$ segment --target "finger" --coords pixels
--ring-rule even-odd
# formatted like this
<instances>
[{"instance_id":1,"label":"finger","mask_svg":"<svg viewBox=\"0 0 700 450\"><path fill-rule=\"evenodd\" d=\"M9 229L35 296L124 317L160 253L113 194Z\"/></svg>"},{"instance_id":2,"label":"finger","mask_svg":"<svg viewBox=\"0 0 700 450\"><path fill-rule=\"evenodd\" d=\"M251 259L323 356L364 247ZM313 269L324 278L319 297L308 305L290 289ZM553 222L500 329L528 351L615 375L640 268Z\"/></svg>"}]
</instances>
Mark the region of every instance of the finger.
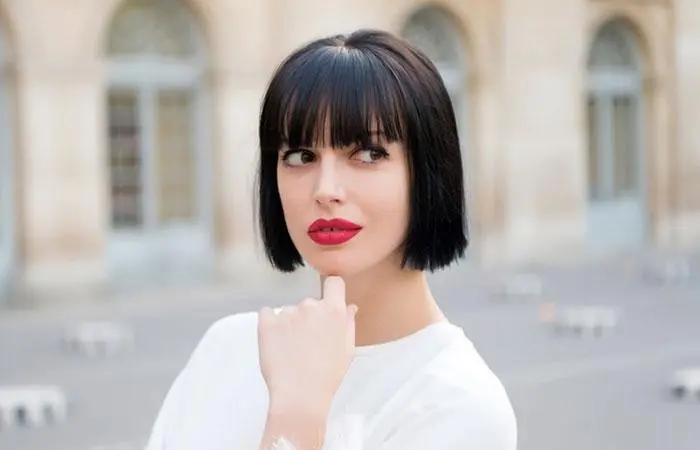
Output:
<instances>
[{"instance_id":1,"label":"finger","mask_svg":"<svg viewBox=\"0 0 700 450\"><path fill-rule=\"evenodd\" d=\"M342 278L337 276L329 276L324 280L323 289L323 299L324 301L336 303L343 306L346 306L345 291L345 284Z\"/></svg>"}]
</instances>

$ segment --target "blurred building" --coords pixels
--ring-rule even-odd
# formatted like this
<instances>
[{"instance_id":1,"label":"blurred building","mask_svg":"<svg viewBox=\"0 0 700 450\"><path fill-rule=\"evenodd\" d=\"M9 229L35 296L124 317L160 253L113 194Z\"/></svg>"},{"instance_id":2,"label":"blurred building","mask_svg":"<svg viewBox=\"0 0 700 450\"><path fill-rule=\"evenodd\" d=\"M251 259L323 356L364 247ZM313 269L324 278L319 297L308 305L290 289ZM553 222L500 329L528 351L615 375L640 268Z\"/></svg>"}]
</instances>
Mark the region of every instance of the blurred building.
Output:
<instances>
[{"instance_id":1,"label":"blurred building","mask_svg":"<svg viewBox=\"0 0 700 450\"><path fill-rule=\"evenodd\" d=\"M619 251L650 246L689 246L700 242L700 113L700 4L692 0L445 0L429 3L413 0L351 0L318 2L310 0L0 0L0 283L29 292L57 292L61 289L151 283L222 276L251 281L266 272L255 238L252 187L256 156L256 123L260 99L272 69L289 50L312 37L363 27L377 27L400 33L421 46L437 63L451 92L462 132L472 225L472 260L494 263Z\"/></svg>"}]
</instances>

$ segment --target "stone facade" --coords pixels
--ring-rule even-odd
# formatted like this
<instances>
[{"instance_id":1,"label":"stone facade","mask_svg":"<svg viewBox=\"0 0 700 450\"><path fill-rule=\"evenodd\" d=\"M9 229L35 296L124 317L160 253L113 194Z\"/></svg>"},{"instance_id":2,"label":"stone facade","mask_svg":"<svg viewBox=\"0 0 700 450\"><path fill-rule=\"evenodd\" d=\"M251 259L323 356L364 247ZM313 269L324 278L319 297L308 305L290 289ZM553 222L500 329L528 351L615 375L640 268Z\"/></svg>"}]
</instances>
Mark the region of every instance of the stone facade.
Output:
<instances>
[{"instance_id":1,"label":"stone facade","mask_svg":"<svg viewBox=\"0 0 700 450\"><path fill-rule=\"evenodd\" d=\"M190 273L249 282L269 276L255 234L252 191L256 153L256 122L260 99L272 69L291 48L317 36L365 27L384 28L419 41L449 76L464 143L472 226L472 259L487 265L615 252L642 246L692 246L700 243L700 133L695 122L700 115L700 6L691 0L442 0L429 3L416 0L285 1L277 0L76 0L68 5L55 0L0 0L1 115L0 178L0 282L31 293L118 285L139 275L147 283L160 281L161 272ZM164 158L169 126L179 132L177 117L190 119L179 166L167 170L190 170L191 181L175 201L165 191ZM115 162L114 155L139 140L138 162ZM128 169L139 175L128 186L114 187ZM116 201L130 202L122 219L114 219ZM114 195L120 189L130 193L120 200ZM119 220L136 221L117 227Z\"/></svg>"}]
</instances>

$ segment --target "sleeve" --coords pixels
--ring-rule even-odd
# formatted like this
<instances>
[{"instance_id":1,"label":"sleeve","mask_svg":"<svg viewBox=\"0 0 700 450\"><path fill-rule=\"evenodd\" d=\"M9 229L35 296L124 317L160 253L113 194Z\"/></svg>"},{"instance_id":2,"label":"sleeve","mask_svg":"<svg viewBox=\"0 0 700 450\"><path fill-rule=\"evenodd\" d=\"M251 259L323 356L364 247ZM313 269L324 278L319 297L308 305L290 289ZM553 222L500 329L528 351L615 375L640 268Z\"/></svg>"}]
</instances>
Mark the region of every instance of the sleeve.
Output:
<instances>
[{"instance_id":1,"label":"sleeve","mask_svg":"<svg viewBox=\"0 0 700 450\"><path fill-rule=\"evenodd\" d=\"M510 403L489 405L479 410L471 410L461 405L444 405L432 407L411 415L397 427L393 434L385 441L380 450L517 450L517 425L514 413Z\"/></svg>"}]
</instances>

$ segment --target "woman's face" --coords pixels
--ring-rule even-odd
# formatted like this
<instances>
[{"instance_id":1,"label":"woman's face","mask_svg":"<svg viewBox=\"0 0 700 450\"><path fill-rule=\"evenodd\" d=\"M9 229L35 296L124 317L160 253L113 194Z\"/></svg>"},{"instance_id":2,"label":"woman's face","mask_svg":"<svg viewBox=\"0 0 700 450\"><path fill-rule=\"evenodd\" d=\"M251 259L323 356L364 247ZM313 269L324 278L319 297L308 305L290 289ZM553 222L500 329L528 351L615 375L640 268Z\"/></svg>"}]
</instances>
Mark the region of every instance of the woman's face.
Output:
<instances>
[{"instance_id":1,"label":"woman's face","mask_svg":"<svg viewBox=\"0 0 700 450\"><path fill-rule=\"evenodd\" d=\"M400 261L400 247L406 234L409 215L409 175L404 146L399 143L388 143L378 136L370 147L352 146L341 148L320 147L291 149L287 147L281 149L277 172L279 192L289 233L302 258L322 275L352 276L372 268L390 259Z\"/></svg>"}]
</instances>

